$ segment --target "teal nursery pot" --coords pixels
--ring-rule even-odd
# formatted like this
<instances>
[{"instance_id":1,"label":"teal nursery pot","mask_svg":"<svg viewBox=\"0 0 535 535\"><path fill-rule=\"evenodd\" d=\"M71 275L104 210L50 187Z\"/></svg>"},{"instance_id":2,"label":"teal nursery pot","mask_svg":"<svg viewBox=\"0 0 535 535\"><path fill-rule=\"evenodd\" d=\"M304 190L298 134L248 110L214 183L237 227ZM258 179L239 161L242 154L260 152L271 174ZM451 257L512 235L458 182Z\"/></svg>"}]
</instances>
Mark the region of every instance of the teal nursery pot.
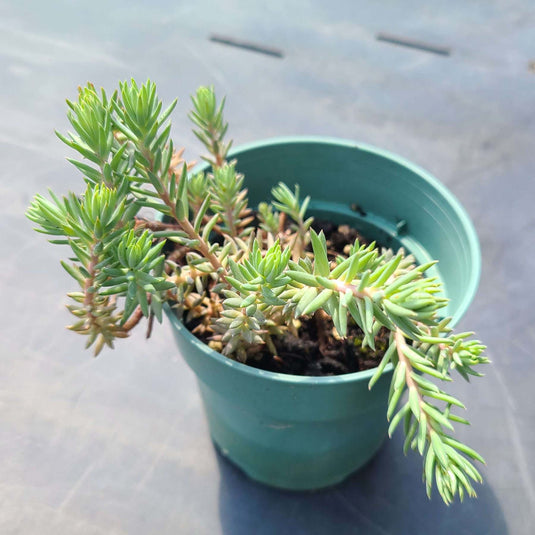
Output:
<instances>
[{"instance_id":1,"label":"teal nursery pot","mask_svg":"<svg viewBox=\"0 0 535 535\"><path fill-rule=\"evenodd\" d=\"M197 377L212 437L222 453L253 479L275 487L296 490L320 489L338 483L367 462L380 447L387 433L386 409L392 366L388 365L380 379L371 391L367 387L374 370L329 377L308 377L280 374L259 370L229 359L214 351L194 337L166 306L180 352ZM402 246L416 256L417 261L440 260L435 272L441 279L450 302L446 311L456 322L466 310L476 291L480 272L480 251L474 228L464 210L453 196L440 182L423 170L395 155L373 147L344 140L316 138L286 138L261 141L236 148L228 158L237 158L237 169L244 174L251 207L270 198L270 189L280 181L300 185L302 196L311 195L310 214L339 223L349 223L368 237L395 248Z\"/></svg>"}]
</instances>

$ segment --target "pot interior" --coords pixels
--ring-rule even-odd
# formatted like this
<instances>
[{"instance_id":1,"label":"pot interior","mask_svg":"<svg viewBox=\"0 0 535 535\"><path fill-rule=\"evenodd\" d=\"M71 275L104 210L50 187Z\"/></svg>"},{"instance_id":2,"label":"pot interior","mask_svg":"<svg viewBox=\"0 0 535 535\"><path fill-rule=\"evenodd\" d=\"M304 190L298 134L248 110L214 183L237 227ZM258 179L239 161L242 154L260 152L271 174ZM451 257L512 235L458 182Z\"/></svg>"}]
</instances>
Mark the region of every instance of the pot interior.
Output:
<instances>
[{"instance_id":1,"label":"pot interior","mask_svg":"<svg viewBox=\"0 0 535 535\"><path fill-rule=\"evenodd\" d=\"M308 138L287 138L263 141L236 148L228 157L237 159L237 170L244 174L251 206L270 199L270 189L281 180L291 188L296 184L300 185L302 197L311 195L309 213L314 216L353 226L365 236L395 250L401 247L414 255L419 263L438 260L439 264L428 271L427 276L439 276L450 301L444 313L453 317L454 324L464 314L476 291L479 279L481 261L478 240L472 224L463 208L447 188L427 172L395 155L376 148L344 140Z\"/></svg>"}]
</instances>

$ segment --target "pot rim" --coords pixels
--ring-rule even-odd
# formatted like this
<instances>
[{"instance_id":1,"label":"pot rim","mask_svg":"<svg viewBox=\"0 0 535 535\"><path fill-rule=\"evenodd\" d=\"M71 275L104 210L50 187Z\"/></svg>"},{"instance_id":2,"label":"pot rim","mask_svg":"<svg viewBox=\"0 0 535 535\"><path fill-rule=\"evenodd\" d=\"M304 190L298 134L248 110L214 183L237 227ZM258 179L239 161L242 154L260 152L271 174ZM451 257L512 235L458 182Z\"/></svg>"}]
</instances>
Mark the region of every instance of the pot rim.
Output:
<instances>
[{"instance_id":1,"label":"pot rim","mask_svg":"<svg viewBox=\"0 0 535 535\"><path fill-rule=\"evenodd\" d=\"M408 169L417 175L440 193L451 207L459 219L466 234L472 269L467 286L468 290L461 301L452 319L451 326L455 326L460 319L465 313L476 294L481 275L481 253L479 241L474 225L465 209L456 197L447 187L428 171L395 153L372 145L343 138L318 136L283 136L281 137L274 137L243 144L232 149L229 153L230 158L235 157L241 152L269 146L311 143L339 146L361 150L380 156ZM205 168L209 164L204 164Z\"/></svg>"},{"instance_id":2,"label":"pot rim","mask_svg":"<svg viewBox=\"0 0 535 535\"><path fill-rule=\"evenodd\" d=\"M251 376L257 379L297 385L309 386L330 385L344 383L367 381L375 374L376 368L362 371L339 375L331 376L304 376L291 374L287 374L262 370L234 360L212 349L193 335L178 318L168 303L164 303L164 308L171 323L173 328L177 329L185 339L208 357L214 359L218 364L232 369L241 374ZM390 362L384 369L383 374L387 373L393 370L393 366Z\"/></svg>"},{"instance_id":3,"label":"pot rim","mask_svg":"<svg viewBox=\"0 0 535 535\"><path fill-rule=\"evenodd\" d=\"M459 219L468 239L472 268L467 292L463 298L451 322L451 326L455 325L466 311L476 293L481 273L481 255L479 241L474 227L465 209L451 191L429 172L406 159L392 152L371 145L342 138L318 136L283 136L269 138L239 145L232 149L229 153L229 158L236 157L242 152L270 146L312 143L327 145L333 145L362 150L380 156L408 169L437 190L446 200L453 209ZM229 367L239 373L266 380L303 385L331 385L335 383L346 383L369 380L375 373L376 368L346 374L331 376L302 376L261 370L233 360L210 348L191 333L178 318L168 303L163 304L173 327L177 329L186 339L209 357L213 358L220 364ZM194 171L200 171L209 167L209 163L203 162L196 166ZM389 363L384 369L383 374L390 372L394 367Z\"/></svg>"}]
</instances>

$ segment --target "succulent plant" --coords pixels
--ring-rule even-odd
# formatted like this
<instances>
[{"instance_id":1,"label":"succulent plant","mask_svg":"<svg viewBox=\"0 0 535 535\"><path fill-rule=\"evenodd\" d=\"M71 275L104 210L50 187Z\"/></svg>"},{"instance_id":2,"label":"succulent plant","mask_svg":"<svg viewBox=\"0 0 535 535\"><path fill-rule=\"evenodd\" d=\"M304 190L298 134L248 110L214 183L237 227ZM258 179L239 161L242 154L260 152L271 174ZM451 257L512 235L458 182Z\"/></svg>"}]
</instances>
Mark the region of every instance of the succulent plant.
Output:
<instances>
[{"instance_id":1,"label":"succulent plant","mask_svg":"<svg viewBox=\"0 0 535 535\"><path fill-rule=\"evenodd\" d=\"M192 98L194 133L207 149L210 172L194 173L170 138L170 115L177 102L164 109L151 80L139 86L134 80L122 83L110 98L90 84L80 89L77 101L68 103L68 117L74 132L57 136L83 158L69 160L82 174L87 187L81 195L70 193L64 198L36 196L26 214L39 231L52 236L51 242L70 247L71 259L60 262L78 285L67 308L77 318L70 329L87 336L87 346L93 346L96 354L119 338L125 338L142 317L162 319L162 306L167 301L186 322L195 321L195 331L210 339L210 345L229 357L246 363L259 347L277 355L274 341L288 333L298 337L303 318L318 314L330 318L337 337L346 337L349 325L357 325L363 332L363 345L373 348L380 329L389 331L389 344L370 382L370 389L390 362L394 368L388 400L389 435L402 423L406 434L404 449L416 449L424 458L424 480L429 496L434 482L445 503L476 493L471 482L482 480L472 461L484 461L475 451L452 437L453 423L469 423L452 411L465 406L429 378L450 382L453 370L466 379L480 375L473 367L487 362L483 345L468 333L453 333L441 311L448 301L443 296L439 279L424 276L433 263L416 265L412 256L377 248L374 244L348 243L342 255L329 252L324 234L311 228L312 218L306 216L309 198L301 198L298 185L293 190L282 182L272 189L273 200L261 203L254 213L249 206L243 176L237 171L236 162L226 160L232 142L226 141L227 125L224 119L224 101L218 104L213 88L201 87ZM149 208L161 217L152 221L142 215Z\"/></svg>"}]
</instances>

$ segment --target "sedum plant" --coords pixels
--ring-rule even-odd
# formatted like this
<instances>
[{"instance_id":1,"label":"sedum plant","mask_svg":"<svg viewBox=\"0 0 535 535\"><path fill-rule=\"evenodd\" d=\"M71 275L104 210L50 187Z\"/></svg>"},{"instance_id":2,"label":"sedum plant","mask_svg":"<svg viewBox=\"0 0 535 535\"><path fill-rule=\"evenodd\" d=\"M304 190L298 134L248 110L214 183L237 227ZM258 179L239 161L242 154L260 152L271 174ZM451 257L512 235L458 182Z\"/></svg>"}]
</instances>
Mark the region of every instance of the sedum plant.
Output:
<instances>
[{"instance_id":1,"label":"sedum plant","mask_svg":"<svg viewBox=\"0 0 535 535\"><path fill-rule=\"evenodd\" d=\"M404 450L415 449L423 456L423 477L429 497L434 483L445 503L475 495L472 481L482 482L473 460L484 462L478 453L453 437L453 423L469 424L454 411L465 406L441 387L455 370L468 380L476 365L488 362L483 345L468 333L453 333L440 311L448 301L441 296L440 281L424 274L433 264L415 265L413 257L356 242L347 244L343 254L331 254L323 232L315 233L306 214L309 198L302 198L298 185L293 190L281 183L272 189L273 201L261 203L254 214L249 205L243 177L227 157L231 142L226 141L227 124L223 115L224 101L218 104L213 89L202 86L192 98L194 133L207 149L210 172L194 173L170 138L171 125L169 118L177 100L165 109L151 80L140 86L134 81L121 83L111 96L89 84L79 90L77 101L67 101L71 133L56 135L79 155L69 161L82 173L86 191L60 198L50 191L48 197L36 195L26 214L38 231L52 236L51 243L66 245L70 257L61 263L78 287L69 296L68 308L76 319L69 328L87 337L87 347L93 346L95 354L127 335L142 318L162 320L163 303L169 303L186 323L195 323L194 332L210 340L208 344L228 357L247 363L261 349L278 358L275 341L289 333L297 337L303 320L311 316L330 318L335 336L344 339L350 325L357 325L363 332L363 346L374 348L379 330L387 329L389 343L369 385L371 389L389 363L394 367L388 402L389 435L401 424L405 432ZM150 220L143 215L147 208L158 213L160 220Z\"/></svg>"}]
</instances>

